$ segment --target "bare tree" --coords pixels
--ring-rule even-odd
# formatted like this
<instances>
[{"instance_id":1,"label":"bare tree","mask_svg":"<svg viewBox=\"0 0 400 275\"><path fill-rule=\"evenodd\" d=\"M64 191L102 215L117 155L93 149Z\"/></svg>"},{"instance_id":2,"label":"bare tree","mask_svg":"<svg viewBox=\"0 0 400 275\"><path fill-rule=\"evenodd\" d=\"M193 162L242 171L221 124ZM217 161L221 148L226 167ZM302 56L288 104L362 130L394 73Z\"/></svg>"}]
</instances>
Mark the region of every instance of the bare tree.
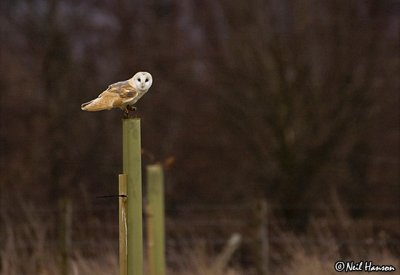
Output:
<instances>
[{"instance_id":1,"label":"bare tree","mask_svg":"<svg viewBox=\"0 0 400 275\"><path fill-rule=\"evenodd\" d=\"M279 204L295 206L302 211L287 211L288 216L299 219L300 226L306 224L309 211L305 211L325 198L332 185L341 187L348 182L348 177L342 174L356 173L361 185L352 190L355 195L366 183L365 175L368 165L369 141L365 138L368 132L367 123L374 111L373 100L385 88L376 89L379 79L393 76L394 72L382 74L381 70L385 59L383 47L394 47L394 42L386 38L381 30L385 23L385 4L371 1L353 1L344 3L339 1L251 1L245 3L241 1L219 1L214 18L207 30L215 50L210 59L210 64L218 92L213 94L219 102L221 122L234 135L237 145L243 147L242 161L251 163L248 174L256 193L260 191ZM355 154L363 157L353 158L349 167L343 162Z\"/></svg>"}]
</instances>

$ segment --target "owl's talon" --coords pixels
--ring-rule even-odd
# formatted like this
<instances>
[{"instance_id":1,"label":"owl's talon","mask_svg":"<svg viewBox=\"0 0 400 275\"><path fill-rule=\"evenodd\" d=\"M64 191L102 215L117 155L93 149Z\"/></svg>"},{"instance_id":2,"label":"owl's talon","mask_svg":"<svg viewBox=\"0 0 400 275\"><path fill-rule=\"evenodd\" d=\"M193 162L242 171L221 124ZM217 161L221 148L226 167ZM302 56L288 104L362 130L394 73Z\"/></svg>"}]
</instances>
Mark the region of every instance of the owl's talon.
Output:
<instances>
[{"instance_id":1,"label":"owl's talon","mask_svg":"<svg viewBox=\"0 0 400 275\"><path fill-rule=\"evenodd\" d=\"M126 107L123 111L123 118L129 118L129 112L127 108Z\"/></svg>"},{"instance_id":2,"label":"owl's talon","mask_svg":"<svg viewBox=\"0 0 400 275\"><path fill-rule=\"evenodd\" d=\"M136 111L137 109L135 106L127 105L126 108L128 111Z\"/></svg>"},{"instance_id":3,"label":"owl's talon","mask_svg":"<svg viewBox=\"0 0 400 275\"><path fill-rule=\"evenodd\" d=\"M137 108L133 106L127 105L123 111L124 112L123 117L126 118L132 118L137 116L138 115L134 112L138 109Z\"/></svg>"}]
</instances>

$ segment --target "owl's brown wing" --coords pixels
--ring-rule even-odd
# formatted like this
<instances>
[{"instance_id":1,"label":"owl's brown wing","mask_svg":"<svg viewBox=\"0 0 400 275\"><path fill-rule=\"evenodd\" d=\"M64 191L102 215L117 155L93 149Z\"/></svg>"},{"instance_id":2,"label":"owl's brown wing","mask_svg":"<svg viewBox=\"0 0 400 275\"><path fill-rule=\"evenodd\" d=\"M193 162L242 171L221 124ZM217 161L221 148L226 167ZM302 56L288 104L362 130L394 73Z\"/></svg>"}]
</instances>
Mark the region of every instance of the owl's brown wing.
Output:
<instances>
[{"instance_id":1,"label":"owl's brown wing","mask_svg":"<svg viewBox=\"0 0 400 275\"><path fill-rule=\"evenodd\" d=\"M120 107L121 108L138 95L137 91L125 81L124 82L120 82L110 85L107 90L106 90L99 95L99 97L89 102L82 104L81 109L87 111L96 111L107 110Z\"/></svg>"},{"instance_id":2,"label":"owl's brown wing","mask_svg":"<svg viewBox=\"0 0 400 275\"><path fill-rule=\"evenodd\" d=\"M128 101L137 96L138 92L130 85L128 81L121 81L123 82L119 82L109 85L109 87L104 92L99 95L99 97L101 97L105 94L109 93L118 94L121 98L125 99L129 100Z\"/></svg>"}]
</instances>

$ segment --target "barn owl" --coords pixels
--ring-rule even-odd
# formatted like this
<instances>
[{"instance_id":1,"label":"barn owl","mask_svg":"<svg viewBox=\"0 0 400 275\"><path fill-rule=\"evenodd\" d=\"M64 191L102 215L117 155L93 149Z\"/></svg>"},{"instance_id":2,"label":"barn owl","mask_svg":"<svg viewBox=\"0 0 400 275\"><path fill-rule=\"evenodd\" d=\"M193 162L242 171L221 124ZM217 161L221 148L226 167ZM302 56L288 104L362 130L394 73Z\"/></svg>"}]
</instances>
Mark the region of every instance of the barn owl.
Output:
<instances>
[{"instance_id":1,"label":"barn owl","mask_svg":"<svg viewBox=\"0 0 400 275\"><path fill-rule=\"evenodd\" d=\"M132 105L134 104L148 91L152 84L152 77L150 73L146 72L138 72L130 79L112 84L95 99L92 100L81 105L81 109L85 111L94 111L109 110L113 108L120 108L126 112L133 109Z\"/></svg>"}]
</instances>

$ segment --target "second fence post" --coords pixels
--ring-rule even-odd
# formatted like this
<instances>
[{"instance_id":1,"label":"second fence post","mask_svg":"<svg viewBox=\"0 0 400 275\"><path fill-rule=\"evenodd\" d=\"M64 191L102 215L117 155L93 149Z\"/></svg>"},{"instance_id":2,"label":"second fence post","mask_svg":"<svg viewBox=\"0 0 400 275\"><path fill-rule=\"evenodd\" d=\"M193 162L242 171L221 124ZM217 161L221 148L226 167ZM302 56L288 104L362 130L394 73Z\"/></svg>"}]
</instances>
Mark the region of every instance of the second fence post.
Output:
<instances>
[{"instance_id":1,"label":"second fence post","mask_svg":"<svg viewBox=\"0 0 400 275\"><path fill-rule=\"evenodd\" d=\"M143 243L142 220L142 186L141 163L141 142L140 119L136 118L123 119L123 172L127 177L127 267L128 275L143 275Z\"/></svg>"},{"instance_id":2,"label":"second fence post","mask_svg":"<svg viewBox=\"0 0 400 275\"><path fill-rule=\"evenodd\" d=\"M163 170L162 165L156 164L154 165L148 165L146 170L147 178L147 205L146 209L147 217L147 230L148 234L147 238L147 247L149 267L149 275L166 275L165 250L165 232L164 209L164 189Z\"/></svg>"}]
</instances>

